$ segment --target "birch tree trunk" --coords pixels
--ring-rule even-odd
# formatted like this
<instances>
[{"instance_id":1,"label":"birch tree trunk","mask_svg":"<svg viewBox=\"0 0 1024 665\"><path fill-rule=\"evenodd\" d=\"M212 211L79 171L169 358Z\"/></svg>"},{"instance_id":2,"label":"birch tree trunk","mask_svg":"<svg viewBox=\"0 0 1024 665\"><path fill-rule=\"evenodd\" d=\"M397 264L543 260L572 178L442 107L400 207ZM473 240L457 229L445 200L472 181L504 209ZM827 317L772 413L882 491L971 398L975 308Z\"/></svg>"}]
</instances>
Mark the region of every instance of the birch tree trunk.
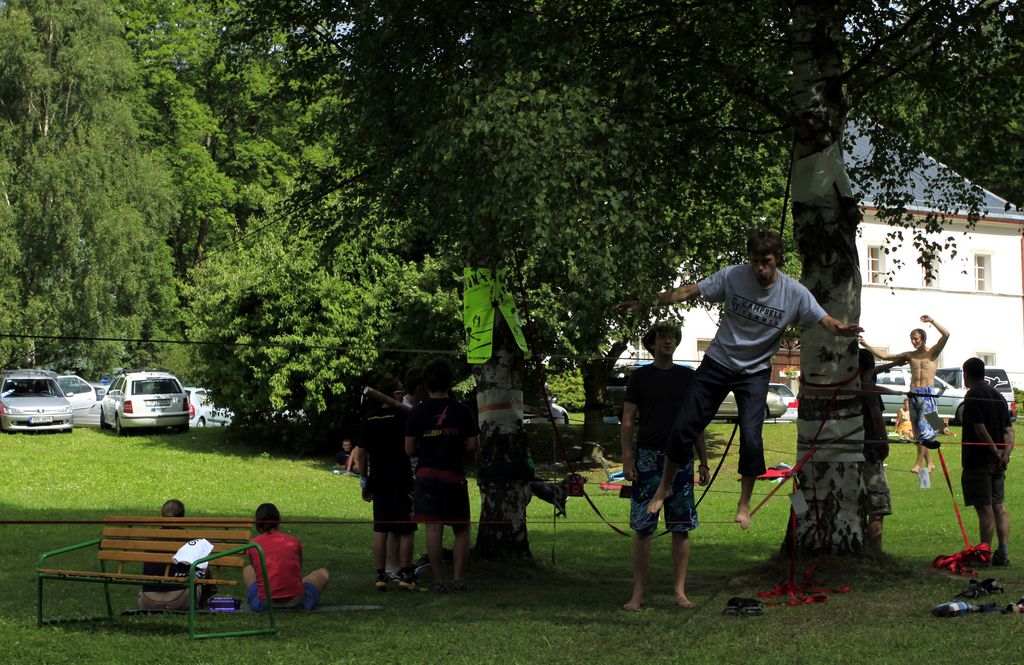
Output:
<instances>
[{"instance_id":1,"label":"birch tree trunk","mask_svg":"<svg viewBox=\"0 0 1024 665\"><path fill-rule=\"evenodd\" d=\"M842 157L841 140L850 103L842 79L843 12L830 3L812 0L796 2L793 25L793 82L791 108L794 130L794 162L792 184L794 235L803 265L803 282L830 315L847 322L859 321L861 281L855 236L861 215L849 186ZM797 518L797 548L804 552L859 553L865 546L865 516L861 501L862 423L859 396L841 394L830 410L831 389L812 388L808 384L839 384L857 372L857 339L833 336L819 327L805 330L801 337L801 373L804 383L800 400L798 430L798 460L815 445L818 450L797 476L809 509ZM856 377L845 389L860 388Z\"/></svg>"},{"instance_id":2,"label":"birch tree trunk","mask_svg":"<svg viewBox=\"0 0 1024 665\"><path fill-rule=\"evenodd\" d=\"M476 553L484 558L531 555L525 518L526 507L531 497L528 481L533 474L526 431L523 424L522 356L499 312L495 314L492 356L490 362L476 367L477 392L480 432L479 468L481 501L480 521L476 541Z\"/></svg>"}]
</instances>

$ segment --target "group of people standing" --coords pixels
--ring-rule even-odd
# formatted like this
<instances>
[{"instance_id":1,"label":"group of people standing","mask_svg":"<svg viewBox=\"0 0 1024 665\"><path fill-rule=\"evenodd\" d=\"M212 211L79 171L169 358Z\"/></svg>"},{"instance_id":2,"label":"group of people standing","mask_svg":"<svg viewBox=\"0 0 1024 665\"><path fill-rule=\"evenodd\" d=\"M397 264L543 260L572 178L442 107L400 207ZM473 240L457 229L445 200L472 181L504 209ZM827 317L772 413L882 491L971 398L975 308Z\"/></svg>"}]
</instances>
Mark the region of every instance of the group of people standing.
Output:
<instances>
[{"instance_id":1,"label":"group of people standing","mask_svg":"<svg viewBox=\"0 0 1024 665\"><path fill-rule=\"evenodd\" d=\"M358 445L366 454L366 463L360 466L363 499L373 504L373 555L377 572L376 587L382 591L395 582L401 590L414 590L418 588L412 560L417 523L425 524L427 553L434 582L430 589L438 593L467 591L465 572L470 550L470 508L464 460L466 455L475 451L479 444L477 419L467 407L449 396L454 377L453 368L447 359L440 357L428 362L421 371L414 369L407 373L405 389L395 378L384 379L377 390L382 404L365 416ZM443 531L446 524L452 529L454 540L452 551L452 581L445 583Z\"/></svg>"},{"instance_id":2,"label":"group of people standing","mask_svg":"<svg viewBox=\"0 0 1024 665\"><path fill-rule=\"evenodd\" d=\"M765 400L770 379L770 360L787 325L818 326L837 336L858 337L863 330L857 325L840 321L825 312L806 288L777 269L785 257L781 237L772 231L752 233L747 243L748 263L726 267L705 280L659 293L654 305L663 306L698 298L723 305L721 324L696 372L674 365L672 359L682 335L677 324L657 323L643 340L654 361L633 373L626 390L622 429L624 475L634 483L629 519L635 534L633 553L633 594L623 607L634 611L644 604L652 538L664 507L667 531L671 532L675 602L681 607L694 607L684 591L690 548L687 534L698 525L693 492L695 455L700 485L708 482L708 459L703 433L727 394L732 390L739 410L741 491L735 521L745 530L751 523L750 500L755 479L765 472L762 436ZM938 447L936 391L933 386L938 358L950 333L927 314L920 319L941 334L939 342L928 348L926 331L920 328L911 332L912 351L893 355L878 352L861 339L860 370L865 445L862 471L868 499L868 542L880 550L883 518L893 511L884 465L888 447L879 394L886 390L875 386L875 375L898 364L909 363L912 379L909 394L915 438L921 443L915 470L930 463L927 450ZM1007 566L1010 519L1004 505L1004 476L1014 439L1005 399L986 384L983 361L973 357L962 365L967 392L963 413L962 482L965 503L977 508L982 542L990 545L994 531L1000 542L991 563ZM641 305L634 300L618 304L619 310L636 311ZM876 368L875 357L890 363Z\"/></svg>"}]
</instances>

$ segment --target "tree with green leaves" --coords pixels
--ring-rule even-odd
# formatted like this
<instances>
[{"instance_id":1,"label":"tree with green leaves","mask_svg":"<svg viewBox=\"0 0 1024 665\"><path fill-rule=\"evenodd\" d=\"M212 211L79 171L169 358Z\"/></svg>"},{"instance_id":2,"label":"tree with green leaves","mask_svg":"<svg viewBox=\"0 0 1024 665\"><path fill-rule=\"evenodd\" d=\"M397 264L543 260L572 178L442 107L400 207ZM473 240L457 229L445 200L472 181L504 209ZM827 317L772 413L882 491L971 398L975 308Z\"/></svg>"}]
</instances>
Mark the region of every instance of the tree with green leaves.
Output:
<instances>
[{"instance_id":1,"label":"tree with green leaves","mask_svg":"<svg viewBox=\"0 0 1024 665\"><path fill-rule=\"evenodd\" d=\"M276 93L286 84L279 74L280 62L272 39L239 39L238 2L201 2L194 0L170 3L159 0L116 0L116 12L125 25L125 39L132 48L144 81L145 101L142 126L146 140L170 167L181 201L180 215L169 239L174 252L175 272L183 280L207 250L233 242L235 231L246 229L252 216L264 214L276 195L286 190L294 176L299 151L294 132L305 114Z\"/></svg>"},{"instance_id":2,"label":"tree with green leaves","mask_svg":"<svg viewBox=\"0 0 1024 665\"><path fill-rule=\"evenodd\" d=\"M730 230L735 240L741 237L747 214L762 215L765 172L781 185L781 165L759 144L748 149L725 145L677 117L710 114L727 123L731 111L693 85L685 93L658 89L644 62L609 77L604 52L594 52L586 30L577 26L566 35L566 12L534 12L523 5L484 7L462 3L395 2L318 7L256 2L254 21L270 20L269 30L287 35L289 75L312 105L326 90L340 102L320 105L317 126L331 133L337 157L306 177L305 186L313 196L337 191L358 202L324 232L342 238L358 234L367 199L379 217L408 229L406 253L435 256L455 274L464 266L506 270L506 284L532 323L527 332L535 352L583 368L589 425L601 424L601 395L612 366L640 322L613 318L608 304L639 291L652 291L681 264L704 268L722 260L699 251L701 242ZM522 373L535 371L513 345L499 315L491 361L476 372L482 439L480 458L483 504L476 549L484 555L530 552L524 518L532 469L521 419L493 405L522 403ZM738 160L742 167L731 173L708 168L719 160ZM671 97L665 109L652 101Z\"/></svg>"},{"instance_id":3,"label":"tree with green leaves","mask_svg":"<svg viewBox=\"0 0 1024 665\"><path fill-rule=\"evenodd\" d=\"M536 345L584 357L634 335L635 327L608 315L611 303L628 295L655 293L676 273L689 280L742 257L742 239L751 227L766 227L782 174L792 162L793 237L802 262L802 279L826 310L844 321L858 319L860 282L854 239L860 215L842 157L843 134L853 119L878 145L877 157L861 171L884 175L893 221L903 219L898 188L911 166L909 146L869 121L900 107L902 89L916 89L940 76L983 87L975 57L1007 46L998 38L1017 8L997 1L889 3L852 0L841 2L669 3L648 1L577 3L384 2L302 6L267 0L251 3L271 28L286 36L290 79L313 100L329 89L337 103L321 106L318 125L333 133L338 155L305 182L311 192L342 192L373 204L383 219L413 219L430 251L458 266L506 267L522 284L537 326ZM815 453L801 471L801 485L813 507L797 521L800 549L857 552L864 546L858 432L859 399L842 391L832 408L827 394L808 391L803 398L800 454ZM482 518L511 524L480 529L477 545L482 552L527 552L522 477L507 474L484 487ZM824 385L855 387L856 345L811 330L802 336L802 375ZM523 468L522 433L513 420L482 418L482 467ZM500 333L491 364L477 375L491 394L515 398L523 359ZM941 211L909 229L927 256L925 232L943 228ZM355 208L325 232L344 237L359 214ZM938 210L953 201L973 202L968 191L953 191L936 202ZM585 383L603 372L583 365ZM485 414L493 402L486 396L477 400Z\"/></svg>"},{"instance_id":4,"label":"tree with green leaves","mask_svg":"<svg viewBox=\"0 0 1024 665\"><path fill-rule=\"evenodd\" d=\"M126 362L145 362L157 352L153 346L131 342L32 339L36 336L163 338L174 319L175 287L166 239L179 209L165 164L148 152L139 135L136 113L141 81L118 23L103 0L52 2L41 0L13 0L0 5L0 222L4 231L0 251L5 266L3 323L5 333L24 336L0 340L5 366L43 366L57 369L74 368L97 374Z\"/></svg>"}]
</instances>

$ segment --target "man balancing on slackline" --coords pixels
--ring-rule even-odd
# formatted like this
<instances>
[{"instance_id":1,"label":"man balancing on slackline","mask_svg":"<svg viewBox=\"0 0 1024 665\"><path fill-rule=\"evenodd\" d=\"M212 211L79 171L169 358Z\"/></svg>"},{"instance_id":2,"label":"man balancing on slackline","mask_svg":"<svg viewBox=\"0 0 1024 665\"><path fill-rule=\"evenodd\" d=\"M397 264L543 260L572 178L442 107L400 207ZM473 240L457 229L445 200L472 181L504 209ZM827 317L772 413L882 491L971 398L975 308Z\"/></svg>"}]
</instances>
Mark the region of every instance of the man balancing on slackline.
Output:
<instances>
[{"instance_id":1,"label":"man balancing on slackline","mask_svg":"<svg viewBox=\"0 0 1024 665\"><path fill-rule=\"evenodd\" d=\"M796 324L807 328L817 323L834 335L855 337L864 330L856 324L843 322L827 314L803 285L778 270L784 255L781 237L773 231L758 231L751 234L747 241L748 263L730 266L699 282L664 291L658 295L656 304L662 306L688 301L700 296L711 302L723 303L722 322L697 371L683 406L671 430L662 481L648 509L657 512L672 489L664 480L673 478L677 467L691 462L694 442L710 422L729 391L733 392L737 401L740 432L739 472L743 479L736 520L744 530L750 525L750 501L755 479L766 471L763 453L762 430L770 372L770 358L778 349L780 338L788 324ZM620 310L634 311L639 307L635 300L618 304Z\"/></svg>"}]
</instances>

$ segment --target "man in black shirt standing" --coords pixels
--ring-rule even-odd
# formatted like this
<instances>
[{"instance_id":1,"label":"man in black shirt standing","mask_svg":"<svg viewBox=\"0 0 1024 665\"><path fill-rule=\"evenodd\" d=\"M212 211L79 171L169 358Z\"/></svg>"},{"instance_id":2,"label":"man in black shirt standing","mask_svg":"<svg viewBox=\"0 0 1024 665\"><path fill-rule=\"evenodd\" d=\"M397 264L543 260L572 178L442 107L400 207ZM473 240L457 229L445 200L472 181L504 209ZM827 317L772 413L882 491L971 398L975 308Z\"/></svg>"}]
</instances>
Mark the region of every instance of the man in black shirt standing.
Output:
<instances>
[{"instance_id":1,"label":"man in black shirt standing","mask_svg":"<svg viewBox=\"0 0 1024 665\"><path fill-rule=\"evenodd\" d=\"M399 589L416 590L416 584L412 561L415 524L411 519L413 479L409 458L405 451L405 435L408 411L404 408L385 403L367 415L363 423L359 446L367 452L368 463L364 462L360 467L363 500L373 502L374 533L373 553L377 574L375 585L378 590L387 590L390 578L387 572L388 540L395 540ZM402 385L393 377L383 381L379 387L379 392L395 400L402 399Z\"/></svg>"},{"instance_id":2,"label":"man in black shirt standing","mask_svg":"<svg viewBox=\"0 0 1024 665\"><path fill-rule=\"evenodd\" d=\"M411 456L418 451L419 457L415 475L413 506L415 521L425 523L427 547L431 570L435 579L434 590L443 593L447 591L442 563L443 553L443 528L447 523L454 533L452 591L466 591L467 587L464 577L470 546L469 522L470 512L464 457L479 447L479 430L476 418L468 408L448 395L453 381L453 369L446 358L431 359L423 368L423 378L430 396L413 409L408 418L404 442L406 454Z\"/></svg>"},{"instance_id":3,"label":"man in black shirt standing","mask_svg":"<svg viewBox=\"0 0 1024 665\"><path fill-rule=\"evenodd\" d=\"M1014 436L1007 405L1003 396L985 382L985 363L977 358L970 358L963 365L963 378L968 390L964 400L962 420L962 486L965 504L974 506L978 514L981 543L992 544L993 532L998 536L999 544L992 557L992 566L1009 566L1008 543L1011 520L1004 504L1005 471L1009 462Z\"/></svg>"},{"instance_id":4,"label":"man in black shirt standing","mask_svg":"<svg viewBox=\"0 0 1024 665\"><path fill-rule=\"evenodd\" d=\"M654 357L652 364L640 368L632 374L626 388L621 430L624 476L633 483L631 499L630 526L635 532L633 551L633 594L623 609L636 610L643 606L653 536L658 526L658 513L648 513L650 501L661 482L669 433L680 410L694 373L692 369L673 364L673 356L682 336L678 325L665 322L657 324L644 336L643 344ZM685 583L690 547L688 533L698 525L693 493L693 452L689 450L689 463L678 465L672 484L672 494L664 502L666 529L672 533L672 553L675 601L681 607L695 607L685 594ZM700 460L699 471L701 485L708 483L709 469L703 432L694 445ZM638 429L636 438L634 450L634 432Z\"/></svg>"}]
</instances>

